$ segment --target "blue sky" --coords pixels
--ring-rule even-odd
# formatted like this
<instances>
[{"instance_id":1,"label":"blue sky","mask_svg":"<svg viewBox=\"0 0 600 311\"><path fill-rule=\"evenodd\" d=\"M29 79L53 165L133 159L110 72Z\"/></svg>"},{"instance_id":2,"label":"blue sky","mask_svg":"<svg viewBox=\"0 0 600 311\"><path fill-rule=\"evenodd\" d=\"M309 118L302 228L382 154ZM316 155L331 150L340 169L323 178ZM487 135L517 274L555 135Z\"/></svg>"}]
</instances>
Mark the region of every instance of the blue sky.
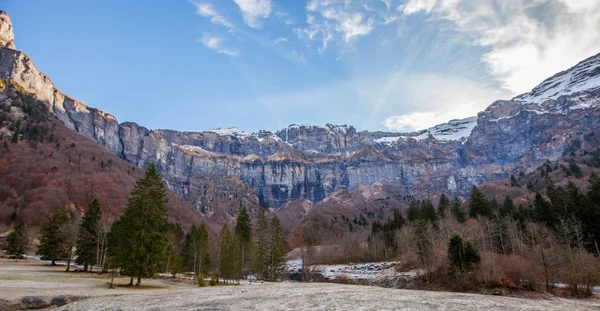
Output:
<instances>
[{"instance_id":1,"label":"blue sky","mask_svg":"<svg viewBox=\"0 0 600 311\"><path fill-rule=\"evenodd\" d=\"M592 0L301 0L148 0L144 1L18 0L0 0L0 8L8 12L13 22L17 48L27 53L41 71L47 74L61 91L90 105L117 116L120 121L133 121L150 128L167 128L192 131L234 126L250 131L279 129L293 123L354 125L357 129L407 131L425 128L453 119L475 115L497 99L506 99L529 90L546 78L600 51L600 1Z\"/></svg>"}]
</instances>

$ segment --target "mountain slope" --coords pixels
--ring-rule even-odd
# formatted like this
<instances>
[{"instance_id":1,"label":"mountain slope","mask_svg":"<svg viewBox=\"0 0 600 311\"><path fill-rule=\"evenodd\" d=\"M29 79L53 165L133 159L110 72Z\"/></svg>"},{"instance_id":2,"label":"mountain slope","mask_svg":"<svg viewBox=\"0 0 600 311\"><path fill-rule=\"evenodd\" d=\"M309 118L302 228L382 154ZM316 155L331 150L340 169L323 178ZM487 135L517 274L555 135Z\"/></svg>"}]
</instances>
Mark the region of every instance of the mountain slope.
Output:
<instances>
[{"instance_id":1,"label":"mountain slope","mask_svg":"<svg viewBox=\"0 0 600 311\"><path fill-rule=\"evenodd\" d=\"M126 205L130 193L137 179L143 176L143 171L110 153L95 142L67 128L51 114L47 112L43 103L38 101L19 86L0 79L0 231L4 231L1 227L15 220L22 220L30 227L38 227L47 221L49 215L56 206L66 204L74 204L85 209L92 199L97 198L103 207L104 218L110 222L120 216ZM172 192L168 192L167 199L172 221L179 223L184 226L200 223L204 216Z\"/></svg>"},{"instance_id":2,"label":"mountain slope","mask_svg":"<svg viewBox=\"0 0 600 311\"><path fill-rule=\"evenodd\" d=\"M376 182L394 185L417 197L444 191L457 195L465 195L472 187L486 181L503 179L519 171L532 169L547 159L554 160L562 156L567 143L599 128L598 87L600 54L587 59L576 66L547 80L531 92L507 101L497 101L475 118L456 120L416 133L395 133L360 131L348 125L292 125L276 132L264 131L250 133L234 128L195 132L182 132L171 130L150 130L131 122L119 123L115 117L70 98L56 89L50 80L36 69L32 61L23 53L15 50L9 35L0 36L1 44L13 48L0 48L0 76L20 84L28 91L36 94L66 127L92 139L119 157L143 169L149 161L157 163L169 187L198 209L205 209L205 181L214 178L225 181L228 177L238 178L252 189L260 204L276 208L288 202L302 198L316 203L341 190L351 191L362 185L370 185ZM9 23L4 13L2 23ZM255 195L247 194L244 198L251 199ZM0 29L13 29L5 24Z\"/></svg>"}]
</instances>

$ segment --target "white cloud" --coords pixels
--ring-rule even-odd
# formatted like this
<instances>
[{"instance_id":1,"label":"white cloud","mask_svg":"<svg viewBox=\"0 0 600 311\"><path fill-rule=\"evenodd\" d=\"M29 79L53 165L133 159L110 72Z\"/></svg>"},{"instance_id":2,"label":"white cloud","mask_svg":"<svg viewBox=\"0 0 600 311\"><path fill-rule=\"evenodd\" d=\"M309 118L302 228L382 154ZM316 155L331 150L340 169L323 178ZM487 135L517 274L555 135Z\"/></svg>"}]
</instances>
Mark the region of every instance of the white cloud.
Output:
<instances>
[{"instance_id":1,"label":"white cloud","mask_svg":"<svg viewBox=\"0 0 600 311\"><path fill-rule=\"evenodd\" d=\"M245 22L249 27L256 28L262 28L263 20L264 19L268 18L272 11L272 7L271 0L233 0L239 7Z\"/></svg>"},{"instance_id":2,"label":"white cloud","mask_svg":"<svg viewBox=\"0 0 600 311\"><path fill-rule=\"evenodd\" d=\"M413 14L423 12L435 18L447 19L455 23L459 31L476 38L476 44L490 48L481 59L489 66L490 73L498 79L504 86L515 94L526 92L545 79L574 65L578 62L599 52L600 42L600 1L592 0L457 0L444 1L423 0L410 0L403 8L404 14Z\"/></svg>"},{"instance_id":3,"label":"white cloud","mask_svg":"<svg viewBox=\"0 0 600 311\"><path fill-rule=\"evenodd\" d=\"M229 49L223 47L223 45L224 39L220 37L216 36L213 36L205 34L205 36L204 34L200 40L200 41L203 45L213 50L218 53L224 54L230 56L237 56L238 54L236 51Z\"/></svg>"},{"instance_id":4,"label":"white cloud","mask_svg":"<svg viewBox=\"0 0 600 311\"><path fill-rule=\"evenodd\" d=\"M230 29L230 30L234 28L234 25L228 20L217 12L214 8L211 3L201 3L191 2L196 8L197 14L210 19L212 23L218 24L226 27Z\"/></svg>"},{"instance_id":5,"label":"white cloud","mask_svg":"<svg viewBox=\"0 0 600 311\"><path fill-rule=\"evenodd\" d=\"M376 24L384 24L385 20L384 16L379 16L375 10L365 9L365 1L357 1L309 0L306 7L307 18L305 27L299 27L294 30L300 39L316 40L321 42L318 51L321 54L327 48L329 41L339 39L340 43L346 46L352 43L359 37L369 35L375 28Z\"/></svg>"},{"instance_id":6,"label":"white cloud","mask_svg":"<svg viewBox=\"0 0 600 311\"><path fill-rule=\"evenodd\" d=\"M276 44L283 43L288 41L288 39L283 37L280 37L278 38L272 43Z\"/></svg>"}]
</instances>

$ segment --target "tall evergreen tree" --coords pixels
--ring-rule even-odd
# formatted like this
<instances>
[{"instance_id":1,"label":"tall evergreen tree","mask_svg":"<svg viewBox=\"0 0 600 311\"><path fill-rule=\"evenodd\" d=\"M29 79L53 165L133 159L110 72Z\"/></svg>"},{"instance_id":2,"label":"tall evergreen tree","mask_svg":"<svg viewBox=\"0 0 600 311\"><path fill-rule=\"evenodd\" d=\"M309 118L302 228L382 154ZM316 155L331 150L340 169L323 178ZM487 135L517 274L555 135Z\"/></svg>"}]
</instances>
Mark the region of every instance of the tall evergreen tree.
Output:
<instances>
[{"instance_id":1,"label":"tall evergreen tree","mask_svg":"<svg viewBox=\"0 0 600 311\"><path fill-rule=\"evenodd\" d=\"M220 235L219 254L219 270L221 277L227 280L235 280L239 279L239 272L238 249L237 240L235 236L228 228L226 224L224 224L221 231Z\"/></svg>"},{"instance_id":2,"label":"tall evergreen tree","mask_svg":"<svg viewBox=\"0 0 600 311\"><path fill-rule=\"evenodd\" d=\"M247 271L248 265L248 260L251 248L252 232L252 226L250 218L247 212L245 207L242 207L236 221L235 232L239 248L240 261L241 269L242 274L246 274L250 271Z\"/></svg>"},{"instance_id":3,"label":"tall evergreen tree","mask_svg":"<svg viewBox=\"0 0 600 311\"><path fill-rule=\"evenodd\" d=\"M437 209L437 212L440 219L442 219L449 215L451 206L450 202L446 195L442 193L440 197Z\"/></svg>"},{"instance_id":4,"label":"tall evergreen tree","mask_svg":"<svg viewBox=\"0 0 600 311\"><path fill-rule=\"evenodd\" d=\"M279 218L275 215L271 222L270 258L269 266L270 274L270 279L275 280L279 280L283 275L285 269L286 257L286 243L282 228L281 227Z\"/></svg>"},{"instance_id":5,"label":"tall evergreen tree","mask_svg":"<svg viewBox=\"0 0 600 311\"><path fill-rule=\"evenodd\" d=\"M421 215L422 219L430 223L435 226L437 226L438 216L434 206L430 200L423 200L421 206Z\"/></svg>"},{"instance_id":6,"label":"tall evergreen tree","mask_svg":"<svg viewBox=\"0 0 600 311\"><path fill-rule=\"evenodd\" d=\"M88 266L93 266L97 264L99 248L100 248L101 228L100 224L102 217L102 213L99 201L95 199L90 203L88 210L83 217L79 227L78 239L76 245L76 251L75 253L77 257L76 262L81 265L84 265L84 271L88 271Z\"/></svg>"},{"instance_id":7,"label":"tall evergreen tree","mask_svg":"<svg viewBox=\"0 0 600 311\"><path fill-rule=\"evenodd\" d=\"M469 203L468 207L469 217L473 218L477 218L478 216L487 217L491 217L492 213L490 203L480 189L474 186L472 190L471 194L469 198Z\"/></svg>"},{"instance_id":8,"label":"tall evergreen tree","mask_svg":"<svg viewBox=\"0 0 600 311\"><path fill-rule=\"evenodd\" d=\"M504 218L508 217L512 218L516 211L516 209L513 201L510 197L506 196L504 201L499 210L499 217Z\"/></svg>"},{"instance_id":9,"label":"tall evergreen tree","mask_svg":"<svg viewBox=\"0 0 600 311\"><path fill-rule=\"evenodd\" d=\"M116 231L112 236L113 247L115 247L115 259L119 260L119 264L122 268L122 274L138 278L135 286L141 286L141 278L151 277L160 270L161 265L166 261L169 241L167 234L169 227L168 218L169 214L166 208L166 194L165 187L157 168L153 163L147 167L144 177L138 180L132 192L123 216L117 221L117 227L113 226Z\"/></svg>"},{"instance_id":10,"label":"tall evergreen tree","mask_svg":"<svg viewBox=\"0 0 600 311\"><path fill-rule=\"evenodd\" d=\"M452 204L451 211L453 218L457 221L463 224L466 220L466 213L463 211L461 201L457 198L459 197L455 197Z\"/></svg>"},{"instance_id":11,"label":"tall evergreen tree","mask_svg":"<svg viewBox=\"0 0 600 311\"><path fill-rule=\"evenodd\" d=\"M407 214L407 220L410 222L421 219L422 217L421 213L421 209L417 203L418 202L412 201L410 204Z\"/></svg>"},{"instance_id":12,"label":"tall evergreen tree","mask_svg":"<svg viewBox=\"0 0 600 311\"><path fill-rule=\"evenodd\" d=\"M13 231L7 236L7 244L6 251L10 254L14 255L17 258L21 258L24 253L25 253L25 249L28 243L29 243L29 239L23 222L19 222L15 227Z\"/></svg>"},{"instance_id":13,"label":"tall evergreen tree","mask_svg":"<svg viewBox=\"0 0 600 311\"><path fill-rule=\"evenodd\" d=\"M50 216L48 221L43 227L37 254L42 256L41 259L46 260L50 260L53 266L57 260L68 260L70 248L72 244L72 234L71 229L70 216L65 206L58 206Z\"/></svg>"},{"instance_id":14,"label":"tall evergreen tree","mask_svg":"<svg viewBox=\"0 0 600 311\"><path fill-rule=\"evenodd\" d=\"M269 224L266 217L264 209L261 207L258 211L258 215L257 226L255 232L256 249L255 264L255 270L259 276L263 279L268 279L269 254L270 232Z\"/></svg>"}]
</instances>

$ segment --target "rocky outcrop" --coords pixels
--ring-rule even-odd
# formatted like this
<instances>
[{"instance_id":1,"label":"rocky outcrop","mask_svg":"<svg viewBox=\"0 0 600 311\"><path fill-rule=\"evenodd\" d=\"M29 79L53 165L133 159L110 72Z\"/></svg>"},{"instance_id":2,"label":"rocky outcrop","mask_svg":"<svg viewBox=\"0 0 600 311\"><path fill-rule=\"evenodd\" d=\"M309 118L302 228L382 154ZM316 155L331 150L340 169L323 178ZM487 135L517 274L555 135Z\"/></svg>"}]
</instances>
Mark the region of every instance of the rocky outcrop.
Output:
<instances>
[{"instance_id":1,"label":"rocky outcrop","mask_svg":"<svg viewBox=\"0 0 600 311\"><path fill-rule=\"evenodd\" d=\"M12 24L8 15L5 11L0 11L0 47L4 47L12 49L16 49L14 42L14 35L12 27Z\"/></svg>"},{"instance_id":2,"label":"rocky outcrop","mask_svg":"<svg viewBox=\"0 0 600 311\"><path fill-rule=\"evenodd\" d=\"M115 117L70 98L56 89L48 77L38 71L27 55L14 49L12 27L7 16L0 14L0 39L4 47L0 47L0 77L14 81L46 103L48 107L66 126L94 140L120 157L140 167L152 162L157 163L169 187L199 208L204 208L203 198L206 194L199 186L207 176L226 177L235 175L252 188L262 204L277 208L286 202L302 198L314 202L320 201L338 190L353 190L360 185L378 182L397 185L417 196L444 190L457 195L465 194L473 186L489 180L506 178L516 170L526 170L547 159L554 159L562 155L565 145L572 139L598 129L600 125L599 116L600 54L546 81L531 92L507 101L497 101L475 118L457 120L415 133L396 133L357 131L354 127L345 125L292 125L275 133L267 131L250 133L234 128L195 132L182 132L171 130L150 130L131 122L119 123Z\"/></svg>"}]
</instances>

